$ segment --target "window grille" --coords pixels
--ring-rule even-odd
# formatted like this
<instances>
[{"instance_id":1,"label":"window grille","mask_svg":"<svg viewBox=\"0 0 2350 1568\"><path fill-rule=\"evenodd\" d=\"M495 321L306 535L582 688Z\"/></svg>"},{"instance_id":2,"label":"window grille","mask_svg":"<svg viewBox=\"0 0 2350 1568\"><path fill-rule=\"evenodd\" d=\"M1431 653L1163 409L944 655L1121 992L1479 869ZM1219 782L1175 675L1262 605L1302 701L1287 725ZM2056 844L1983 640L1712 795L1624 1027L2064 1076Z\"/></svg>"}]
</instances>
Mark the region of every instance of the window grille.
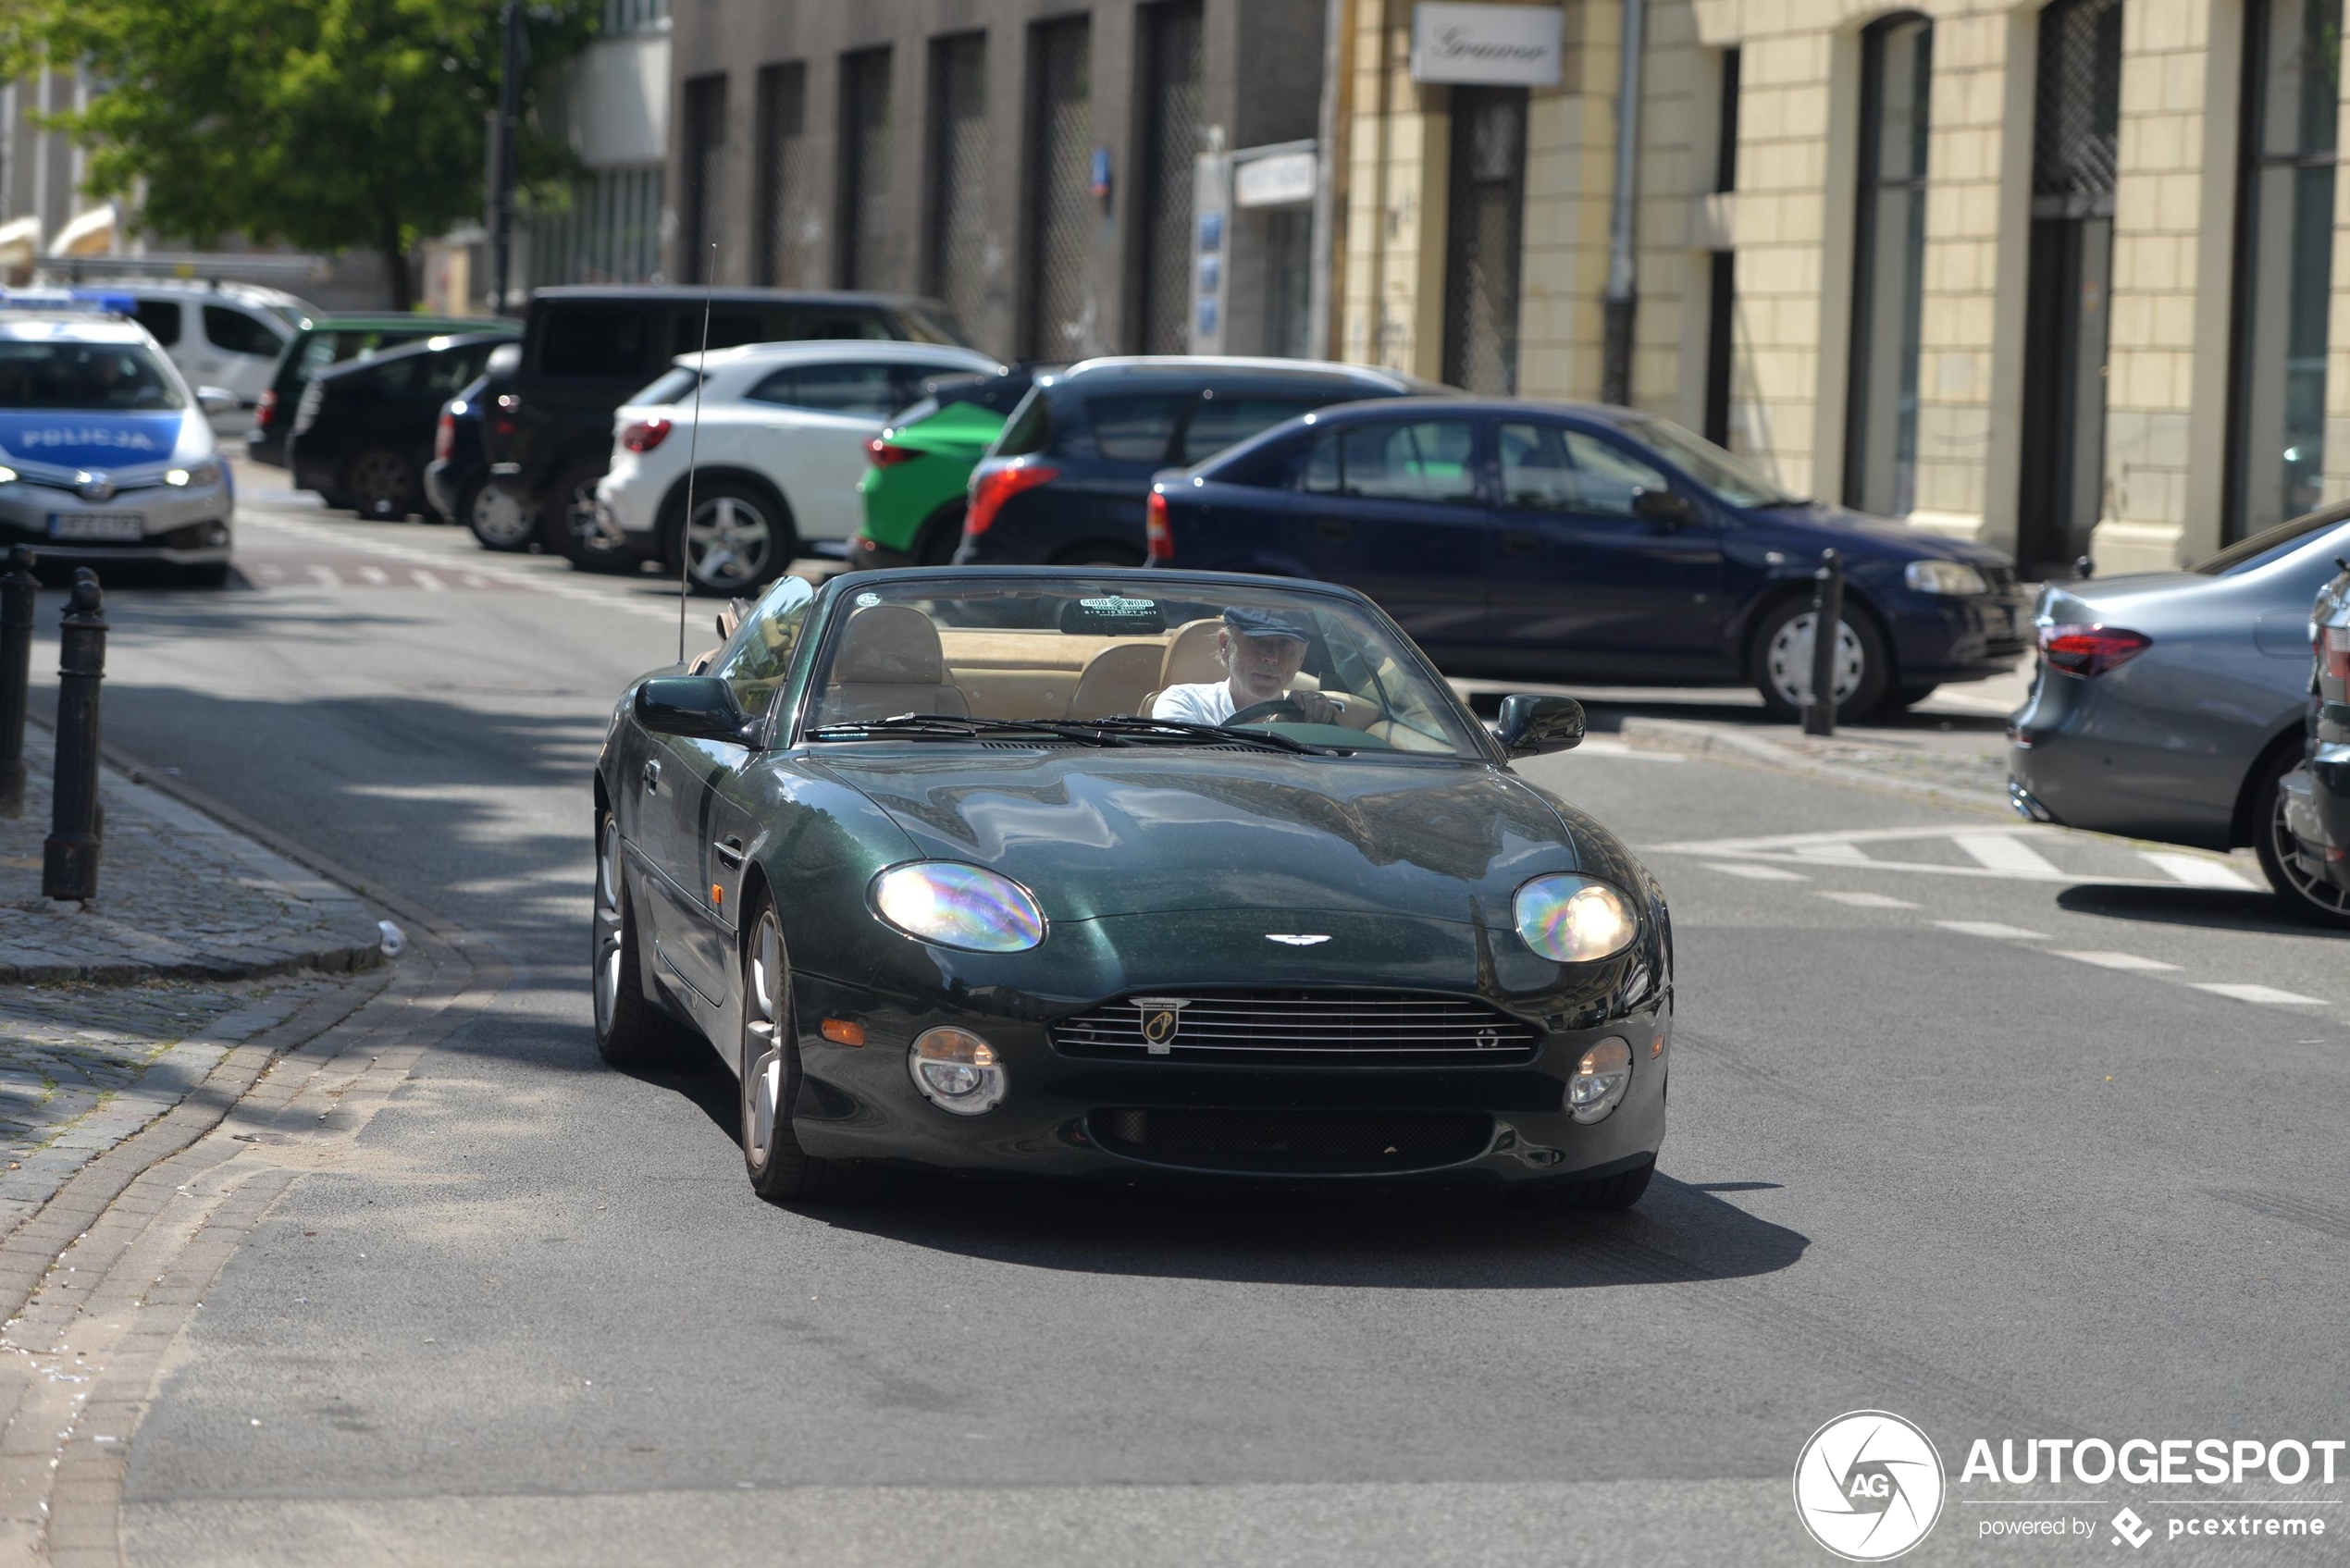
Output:
<instances>
[{"instance_id":1,"label":"window grille","mask_svg":"<svg viewBox=\"0 0 2350 1568\"><path fill-rule=\"evenodd\" d=\"M841 185L837 278L843 288L881 287L881 271L889 237L892 107L890 50L882 47L844 56L841 62Z\"/></svg>"},{"instance_id":2,"label":"window grille","mask_svg":"<svg viewBox=\"0 0 2350 1568\"><path fill-rule=\"evenodd\" d=\"M1090 93L1090 36L1087 18L1078 17L1037 24L1033 32L1033 48L1029 253L1033 292L1027 348L1030 358L1062 363L1086 356L1095 340L1092 269L1100 225L1099 207L1092 193L1090 164L1094 140Z\"/></svg>"},{"instance_id":3,"label":"window grille","mask_svg":"<svg viewBox=\"0 0 2350 1568\"><path fill-rule=\"evenodd\" d=\"M949 307L967 329L980 320L985 301L987 277L989 129L987 116L985 34L977 33L939 40L933 48L930 251L925 287Z\"/></svg>"},{"instance_id":4,"label":"window grille","mask_svg":"<svg viewBox=\"0 0 2350 1568\"><path fill-rule=\"evenodd\" d=\"M1514 394L1516 389L1528 96L1524 89L1456 87L1452 90L1450 179L1447 237L1444 379L1482 394Z\"/></svg>"},{"instance_id":5,"label":"window grille","mask_svg":"<svg viewBox=\"0 0 2350 1568\"><path fill-rule=\"evenodd\" d=\"M1182 353L1190 347L1192 231L1195 212L1194 170L1200 145L1203 19L1199 0L1164 0L1144 9L1146 101L1144 184L1138 208L1142 278L1139 350L1150 353Z\"/></svg>"}]
</instances>

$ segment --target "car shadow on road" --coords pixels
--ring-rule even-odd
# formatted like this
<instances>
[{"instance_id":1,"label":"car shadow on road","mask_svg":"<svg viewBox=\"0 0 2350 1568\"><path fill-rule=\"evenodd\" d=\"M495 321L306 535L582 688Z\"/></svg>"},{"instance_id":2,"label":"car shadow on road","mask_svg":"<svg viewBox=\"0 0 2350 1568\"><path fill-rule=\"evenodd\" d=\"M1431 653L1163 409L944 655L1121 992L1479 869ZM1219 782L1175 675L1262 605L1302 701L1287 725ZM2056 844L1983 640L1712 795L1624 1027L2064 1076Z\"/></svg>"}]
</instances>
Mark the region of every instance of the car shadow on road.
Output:
<instances>
[{"instance_id":1,"label":"car shadow on road","mask_svg":"<svg viewBox=\"0 0 2350 1568\"><path fill-rule=\"evenodd\" d=\"M2350 939L2350 931L2324 927L2294 917L2273 893L2259 891L2085 883L2062 889L2057 895L2058 906L2072 912L2134 921L2289 935Z\"/></svg>"}]
</instances>

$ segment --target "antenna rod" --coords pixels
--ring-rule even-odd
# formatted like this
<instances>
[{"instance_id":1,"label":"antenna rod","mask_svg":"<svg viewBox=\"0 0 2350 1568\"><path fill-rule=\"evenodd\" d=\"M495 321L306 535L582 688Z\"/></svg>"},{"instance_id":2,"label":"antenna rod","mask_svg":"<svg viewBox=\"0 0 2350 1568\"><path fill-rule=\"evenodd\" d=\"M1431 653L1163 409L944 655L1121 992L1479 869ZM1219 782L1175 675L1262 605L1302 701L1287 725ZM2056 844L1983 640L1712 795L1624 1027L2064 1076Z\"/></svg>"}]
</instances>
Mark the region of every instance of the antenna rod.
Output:
<instances>
[{"instance_id":1,"label":"antenna rod","mask_svg":"<svg viewBox=\"0 0 2350 1568\"><path fill-rule=\"evenodd\" d=\"M711 260L705 278L705 307L700 351L695 368L697 378L694 386L693 426L689 437L688 471L684 513L680 533L680 568L678 614L678 663L686 660L686 632L690 568L691 533L694 518L694 490L698 466L698 442L702 385L707 377L710 328L718 245L714 241L711 246Z\"/></svg>"}]
</instances>

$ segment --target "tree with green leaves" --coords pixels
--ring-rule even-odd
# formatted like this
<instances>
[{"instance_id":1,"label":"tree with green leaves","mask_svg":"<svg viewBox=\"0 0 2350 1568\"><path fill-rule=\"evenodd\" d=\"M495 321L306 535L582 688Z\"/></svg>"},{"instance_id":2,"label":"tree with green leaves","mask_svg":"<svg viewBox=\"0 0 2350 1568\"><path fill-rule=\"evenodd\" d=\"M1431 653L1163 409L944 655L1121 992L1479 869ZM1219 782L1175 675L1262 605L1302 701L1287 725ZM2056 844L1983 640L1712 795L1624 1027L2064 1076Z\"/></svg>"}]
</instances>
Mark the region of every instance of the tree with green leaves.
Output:
<instances>
[{"instance_id":1,"label":"tree with green leaves","mask_svg":"<svg viewBox=\"0 0 2350 1568\"><path fill-rule=\"evenodd\" d=\"M225 231L315 251L373 249L383 256L398 305L410 304L406 255L414 243L482 215L489 117L497 106L502 57L500 0L0 0L0 70L22 79L53 63L77 63L97 86L84 107L46 117L87 150L87 193L123 198L142 229L208 244ZM531 70L540 73L577 50L593 32L593 0L541 0L528 7ZM569 171L568 151L535 130L527 80L518 157L525 183L550 184Z\"/></svg>"}]
</instances>

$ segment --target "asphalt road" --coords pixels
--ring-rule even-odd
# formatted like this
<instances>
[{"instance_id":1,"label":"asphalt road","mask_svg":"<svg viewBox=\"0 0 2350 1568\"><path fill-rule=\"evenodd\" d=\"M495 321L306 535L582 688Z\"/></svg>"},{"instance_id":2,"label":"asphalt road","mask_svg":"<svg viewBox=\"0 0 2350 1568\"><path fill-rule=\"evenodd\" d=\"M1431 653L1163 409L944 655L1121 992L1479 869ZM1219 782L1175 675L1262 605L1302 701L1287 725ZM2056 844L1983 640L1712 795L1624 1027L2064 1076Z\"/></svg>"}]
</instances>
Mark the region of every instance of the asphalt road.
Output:
<instances>
[{"instance_id":1,"label":"asphalt road","mask_svg":"<svg viewBox=\"0 0 2350 1568\"><path fill-rule=\"evenodd\" d=\"M1673 1125L1650 1196L1629 1216L1570 1221L1471 1201L1165 1197L944 1185L872 1206L795 1213L759 1204L742 1180L728 1077L640 1080L598 1065L585 986L589 762L619 685L676 652L674 604L657 583L580 577L552 561L484 556L457 530L365 524L261 503L246 507L237 589L116 591L106 707L111 739L376 882L499 941L519 979L367 1126L359 1158L298 1181L224 1271L173 1360L130 1454L124 1535L138 1563L481 1562L1099 1563L1823 1563L1789 1498L1798 1450L1841 1412L1895 1411L1932 1435L1952 1480L1941 1522L1906 1562L2058 1562L2115 1552L2106 1520L2126 1502L2158 1530L2223 1502L2350 1527L2350 1486L2012 1486L1959 1477L1975 1438L2344 1438L2350 1314L2338 1289L2350 1235L2340 1106L2350 1097L2350 944L2283 920L2236 859L2150 860L2139 847L1837 784L1606 744L1524 765L1639 846L1673 896L1680 961ZM2156 1537L2165 1562L2325 1562L2335 1542ZM1991 1522L2062 1517L2095 1535L1986 1539Z\"/></svg>"}]
</instances>

